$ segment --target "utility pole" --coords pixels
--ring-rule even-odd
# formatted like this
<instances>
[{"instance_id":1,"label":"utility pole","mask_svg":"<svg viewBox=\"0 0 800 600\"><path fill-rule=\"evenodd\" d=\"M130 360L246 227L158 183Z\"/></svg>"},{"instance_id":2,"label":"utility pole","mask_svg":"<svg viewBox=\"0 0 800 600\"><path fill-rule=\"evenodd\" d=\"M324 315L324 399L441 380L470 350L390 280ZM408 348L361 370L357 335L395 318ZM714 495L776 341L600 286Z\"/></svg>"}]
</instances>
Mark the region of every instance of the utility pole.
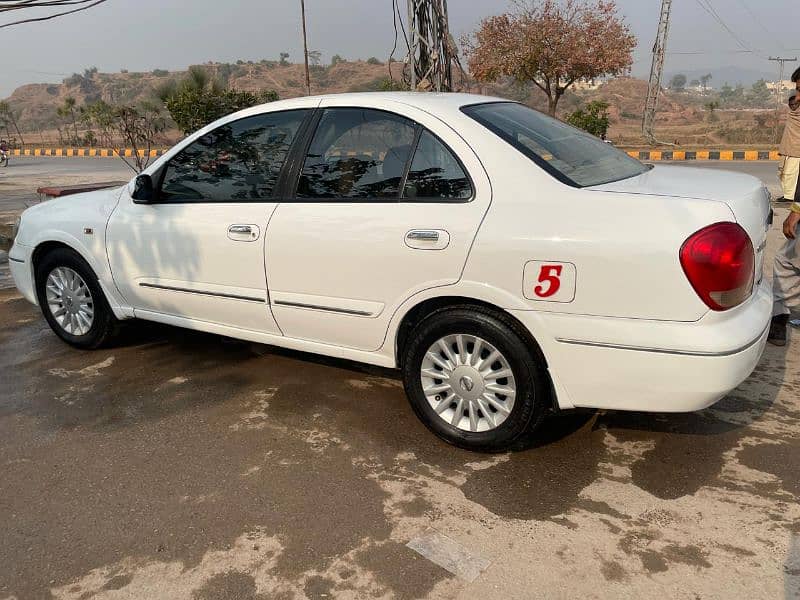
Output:
<instances>
[{"instance_id":1,"label":"utility pole","mask_svg":"<svg viewBox=\"0 0 800 600\"><path fill-rule=\"evenodd\" d=\"M777 82L775 87L776 93L776 107L774 133L774 136L777 144L779 142L778 138L779 120L780 110L782 102L783 80L785 69L785 63L790 62L795 62L799 59L796 57L791 58L779 57L769 57L770 61L778 62L779 66L779 73Z\"/></svg>"},{"instance_id":2,"label":"utility pole","mask_svg":"<svg viewBox=\"0 0 800 600\"><path fill-rule=\"evenodd\" d=\"M307 93L307 95L311 95L310 77L308 55L307 37L306 28L306 22L304 0L300 0L301 6L302 27L304 50L305 78Z\"/></svg>"},{"instance_id":3,"label":"utility pole","mask_svg":"<svg viewBox=\"0 0 800 600\"><path fill-rule=\"evenodd\" d=\"M454 63L461 68L456 45L449 31L447 0L407 0L408 20L407 42L409 50L406 60L408 68L405 79L411 90L453 91L452 68Z\"/></svg>"},{"instance_id":4,"label":"utility pole","mask_svg":"<svg viewBox=\"0 0 800 600\"><path fill-rule=\"evenodd\" d=\"M656 40L654 45L648 91L644 111L642 125L642 131L645 138L649 143L657 143L654 134L654 124L660 93L669 27L672 0L662 0L658 31Z\"/></svg>"}]
</instances>

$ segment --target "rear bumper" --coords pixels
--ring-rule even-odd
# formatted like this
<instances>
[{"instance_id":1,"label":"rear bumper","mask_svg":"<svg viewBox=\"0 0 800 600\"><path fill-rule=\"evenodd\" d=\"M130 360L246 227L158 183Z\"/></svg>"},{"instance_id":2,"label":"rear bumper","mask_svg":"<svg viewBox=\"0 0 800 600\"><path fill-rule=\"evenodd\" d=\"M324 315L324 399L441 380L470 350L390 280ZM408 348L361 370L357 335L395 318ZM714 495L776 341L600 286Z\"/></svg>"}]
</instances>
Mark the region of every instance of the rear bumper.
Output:
<instances>
[{"instance_id":1,"label":"rear bumper","mask_svg":"<svg viewBox=\"0 0 800 600\"><path fill-rule=\"evenodd\" d=\"M17 288L24 297L33 304L37 304L34 282L32 264L32 259L33 249L23 245L15 243L9 251L9 265L11 274Z\"/></svg>"},{"instance_id":2,"label":"rear bumper","mask_svg":"<svg viewBox=\"0 0 800 600\"><path fill-rule=\"evenodd\" d=\"M745 304L727 313L710 313L698 322L686 323L612 319L549 314L527 315L551 334L539 340L549 365L560 408L580 407L655 412L690 412L705 408L721 399L748 377L758 364L766 343L772 309L772 298L767 283L763 282L752 298ZM525 323L527 310L514 313Z\"/></svg>"}]
</instances>

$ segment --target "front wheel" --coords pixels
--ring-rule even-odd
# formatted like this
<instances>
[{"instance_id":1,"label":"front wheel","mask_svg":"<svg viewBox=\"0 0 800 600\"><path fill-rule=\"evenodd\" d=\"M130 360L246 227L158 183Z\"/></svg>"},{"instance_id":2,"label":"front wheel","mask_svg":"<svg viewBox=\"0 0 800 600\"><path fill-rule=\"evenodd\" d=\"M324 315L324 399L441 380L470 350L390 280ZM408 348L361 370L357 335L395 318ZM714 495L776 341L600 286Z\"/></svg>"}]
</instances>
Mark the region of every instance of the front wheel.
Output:
<instances>
[{"instance_id":1,"label":"front wheel","mask_svg":"<svg viewBox=\"0 0 800 600\"><path fill-rule=\"evenodd\" d=\"M414 411L428 428L445 441L466 449L491 452L505 450L537 427L547 412L548 401L545 369L540 360L511 320L481 307L459 307L437 311L420 323L411 333L404 353L403 372L405 389Z\"/></svg>"},{"instance_id":2,"label":"front wheel","mask_svg":"<svg viewBox=\"0 0 800 600\"><path fill-rule=\"evenodd\" d=\"M51 328L61 339L78 348L89 349L100 347L112 339L117 332L119 323L113 314L100 287L97 277L85 260L69 248L58 248L47 253L36 266L36 288L38 301L44 316Z\"/></svg>"}]
</instances>

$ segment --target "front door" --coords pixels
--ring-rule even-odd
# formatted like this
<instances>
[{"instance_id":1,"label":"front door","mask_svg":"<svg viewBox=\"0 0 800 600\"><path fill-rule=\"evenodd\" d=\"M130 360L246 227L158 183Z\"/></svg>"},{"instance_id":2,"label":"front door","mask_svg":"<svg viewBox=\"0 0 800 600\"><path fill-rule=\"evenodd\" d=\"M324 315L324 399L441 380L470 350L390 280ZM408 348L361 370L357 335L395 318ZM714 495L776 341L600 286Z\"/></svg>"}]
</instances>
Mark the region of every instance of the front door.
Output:
<instances>
[{"instance_id":1,"label":"front door","mask_svg":"<svg viewBox=\"0 0 800 600\"><path fill-rule=\"evenodd\" d=\"M111 218L107 235L108 257L117 286L138 315L157 319L165 315L269 333L280 333L269 308L264 260L264 247L267 224L277 205L275 198L285 158L308 111L295 110L260 114L226 123L190 143L166 163L155 176L157 180L156 201L139 205L126 193Z\"/></svg>"},{"instance_id":2,"label":"front door","mask_svg":"<svg viewBox=\"0 0 800 600\"><path fill-rule=\"evenodd\" d=\"M487 178L472 150L445 124L428 114L398 103L396 113L376 108L338 107L334 98L321 103L322 113L298 173L295 197L279 204L268 226L266 258L272 311L285 336L372 351L382 346L391 316L404 301L423 289L455 283L460 278L470 247L492 195Z\"/></svg>"}]
</instances>

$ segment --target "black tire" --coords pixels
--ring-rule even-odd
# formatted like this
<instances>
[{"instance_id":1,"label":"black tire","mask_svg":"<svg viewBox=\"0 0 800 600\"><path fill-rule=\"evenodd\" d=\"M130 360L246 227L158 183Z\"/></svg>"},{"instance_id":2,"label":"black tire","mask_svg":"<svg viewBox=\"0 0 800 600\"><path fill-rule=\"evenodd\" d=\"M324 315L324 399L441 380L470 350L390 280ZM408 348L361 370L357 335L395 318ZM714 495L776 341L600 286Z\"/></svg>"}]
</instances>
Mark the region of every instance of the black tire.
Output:
<instances>
[{"instance_id":1,"label":"black tire","mask_svg":"<svg viewBox=\"0 0 800 600\"><path fill-rule=\"evenodd\" d=\"M65 342L75 347L83 349L95 349L109 344L119 331L119 322L115 317L102 291L95 273L86 261L74 251L61 246L48 252L36 264L35 273L36 293L42 313L53 331ZM89 290L93 304L94 318L88 331L82 335L75 335L65 330L56 319L49 308L46 293L46 282L50 273L58 267L65 267L73 270L82 278Z\"/></svg>"},{"instance_id":2,"label":"black tire","mask_svg":"<svg viewBox=\"0 0 800 600\"><path fill-rule=\"evenodd\" d=\"M405 390L413 409L422 422L434 433L446 442L468 450L484 452L497 452L508 450L523 438L531 435L546 415L551 405L549 394L549 379L543 361L514 321L493 310L477 306L460 306L440 309L430 315L416 326L410 334L402 352L402 369ZM487 431L467 431L450 424L437 414L424 394L420 371L425 355L430 347L443 337L458 334L477 336L493 346L502 353L512 370L517 392L513 407L504 422Z\"/></svg>"}]
</instances>

